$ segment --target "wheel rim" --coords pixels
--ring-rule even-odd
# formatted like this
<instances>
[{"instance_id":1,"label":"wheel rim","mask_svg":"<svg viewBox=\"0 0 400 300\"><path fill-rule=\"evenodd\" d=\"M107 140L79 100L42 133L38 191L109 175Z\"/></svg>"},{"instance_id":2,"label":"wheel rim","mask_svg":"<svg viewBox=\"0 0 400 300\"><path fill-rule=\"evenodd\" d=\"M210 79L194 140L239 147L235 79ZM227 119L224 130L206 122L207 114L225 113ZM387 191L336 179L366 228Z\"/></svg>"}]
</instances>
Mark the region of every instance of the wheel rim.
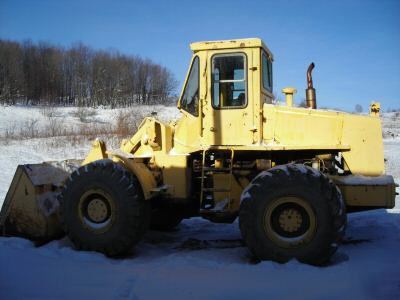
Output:
<instances>
[{"instance_id":1,"label":"wheel rim","mask_svg":"<svg viewBox=\"0 0 400 300\"><path fill-rule=\"evenodd\" d=\"M300 197L283 197L275 199L265 210L264 219L264 229L267 236L280 247L287 248L295 248L308 243L312 240L316 232L317 224L316 215L308 202L301 198Z\"/></svg>"},{"instance_id":2,"label":"wheel rim","mask_svg":"<svg viewBox=\"0 0 400 300\"><path fill-rule=\"evenodd\" d=\"M78 212L79 218L84 227L93 232L98 234L103 233L109 229L114 222L115 218L115 205L113 199L109 194L104 191L100 189L90 189L84 193L81 197L79 201Z\"/></svg>"}]
</instances>

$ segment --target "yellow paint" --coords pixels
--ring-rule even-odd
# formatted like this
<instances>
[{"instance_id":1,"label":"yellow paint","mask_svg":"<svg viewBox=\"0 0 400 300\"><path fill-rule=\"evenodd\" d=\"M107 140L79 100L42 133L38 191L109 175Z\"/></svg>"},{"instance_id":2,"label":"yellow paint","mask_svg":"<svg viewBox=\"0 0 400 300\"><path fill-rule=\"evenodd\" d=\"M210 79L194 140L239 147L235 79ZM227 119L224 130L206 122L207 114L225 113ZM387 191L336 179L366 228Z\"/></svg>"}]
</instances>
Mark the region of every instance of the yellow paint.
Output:
<instances>
[{"instance_id":1,"label":"yellow paint","mask_svg":"<svg viewBox=\"0 0 400 300\"><path fill-rule=\"evenodd\" d=\"M92 147L89 153L86 157L84 161L83 160L82 165L85 165L95 161L103 159L108 158L108 157L106 153L106 146L104 142L104 141L97 139L92 142Z\"/></svg>"},{"instance_id":2,"label":"yellow paint","mask_svg":"<svg viewBox=\"0 0 400 300\"><path fill-rule=\"evenodd\" d=\"M380 103L378 102L372 102L370 106L370 115L372 116L379 117L380 107Z\"/></svg>"},{"instance_id":3,"label":"yellow paint","mask_svg":"<svg viewBox=\"0 0 400 300\"><path fill-rule=\"evenodd\" d=\"M190 195L191 187L191 171L188 165L188 160L189 156L185 154L181 154L171 155L160 153L155 153L153 162L161 171L163 178L163 183L168 189L169 194L178 199L186 199Z\"/></svg>"},{"instance_id":4,"label":"yellow paint","mask_svg":"<svg viewBox=\"0 0 400 300\"><path fill-rule=\"evenodd\" d=\"M298 92L297 91L295 88L289 87L285 87L287 88L282 89L282 93L284 93L285 94L286 104L288 107L292 107L293 105L294 98L294 94Z\"/></svg>"},{"instance_id":5,"label":"yellow paint","mask_svg":"<svg viewBox=\"0 0 400 300\"><path fill-rule=\"evenodd\" d=\"M236 179L232 174L220 174L216 173L213 177L214 188L219 189L225 189L230 188L230 192L214 192L215 202L217 203L226 199L230 200L227 207L231 212L235 212L239 210L240 198L243 189Z\"/></svg>"},{"instance_id":6,"label":"yellow paint","mask_svg":"<svg viewBox=\"0 0 400 300\"><path fill-rule=\"evenodd\" d=\"M343 183L340 177L336 176L330 176L330 177L340 189L346 204L352 206L384 207L393 208L395 204L396 192L396 185L393 180L393 182L385 184L376 184L372 185L367 181L356 185L346 184Z\"/></svg>"},{"instance_id":7,"label":"yellow paint","mask_svg":"<svg viewBox=\"0 0 400 300\"><path fill-rule=\"evenodd\" d=\"M178 107L182 114L180 119L169 124L165 124L153 118L146 118L132 138L122 141L121 150L132 157L118 158L136 174L143 184L147 199L154 191L163 190L167 197L184 200L193 194L191 159L193 153L200 153L206 149L244 151L292 151L305 150L316 151L320 154L329 153L342 153L346 167L351 173L369 176L377 176L384 173L383 151L380 120L376 117L379 112L379 104L375 103L371 108L371 116L355 115L341 112L293 107L293 95L297 89L289 88L282 90L287 96L287 106L272 105L273 93L263 88L261 59L264 52L272 63L273 55L260 39L218 41L191 43L193 55L187 74L195 58L199 58L199 116L193 115L183 109L178 100ZM213 57L220 54L239 54L245 56L245 74L247 94L247 104L243 108L215 109L212 105L212 69ZM85 163L104 157L105 153L98 145L90 153ZM244 188L243 179L235 180L236 187ZM228 178L222 175L215 177L215 183L221 185L221 178ZM140 170L135 167L138 163L147 175L143 178ZM238 209L236 194L233 206ZM189 81L187 76L184 85ZM276 163L271 161L272 167Z\"/></svg>"},{"instance_id":8,"label":"yellow paint","mask_svg":"<svg viewBox=\"0 0 400 300\"><path fill-rule=\"evenodd\" d=\"M62 229L60 223L58 214L54 214L46 215L38 205L40 196L43 195L52 190L50 188L46 191L44 186L36 186L25 170L24 166L20 164L17 169L10 187L5 199L0 216L0 228L5 225L5 232L9 234L16 235L22 234L30 238L34 238L51 239L56 237ZM7 219L12 232L8 232L6 221Z\"/></svg>"},{"instance_id":9,"label":"yellow paint","mask_svg":"<svg viewBox=\"0 0 400 300\"><path fill-rule=\"evenodd\" d=\"M247 39L236 39L230 40L208 41L191 43L190 46L191 50L195 53L200 51L211 50L217 50L236 49L255 48L257 49L262 48L267 52L269 56L273 59L273 55L271 51L267 47L261 39L257 38L249 38Z\"/></svg>"},{"instance_id":10,"label":"yellow paint","mask_svg":"<svg viewBox=\"0 0 400 300\"><path fill-rule=\"evenodd\" d=\"M356 115L342 112L270 105L265 104L263 112L265 120L263 127L263 132L264 142L271 150L292 149L310 149L310 145L316 149L336 149L341 150L346 163L352 173L371 176L377 176L384 173L384 162L382 137L380 119L375 117Z\"/></svg>"},{"instance_id":11,"label":"yellow paint","mask_svg":"<svg viewBox=\"0 0 400 300\"><path fill-rule=\"evenodd\" d=\"M162 151L166 154L171 149L172 141L172 128L167 124L165 124L151 117L146 117L143 121L139 127L138 131L128 140L124 140L121 144L121 151L128 153L134 153L138 156L145 157L147 156L150 157L154 151Z\"/></svg>"}]
</instances>

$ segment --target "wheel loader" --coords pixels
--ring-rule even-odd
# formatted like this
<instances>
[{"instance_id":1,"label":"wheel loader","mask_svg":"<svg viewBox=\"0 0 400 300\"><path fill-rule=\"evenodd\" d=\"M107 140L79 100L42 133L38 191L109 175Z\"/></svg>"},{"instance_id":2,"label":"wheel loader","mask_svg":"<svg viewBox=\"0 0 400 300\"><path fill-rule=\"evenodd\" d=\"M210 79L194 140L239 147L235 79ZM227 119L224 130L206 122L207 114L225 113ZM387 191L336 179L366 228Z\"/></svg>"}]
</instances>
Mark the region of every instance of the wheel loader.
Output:
<instances>
[{"instance_id":1,"label":"wheel loader","mask_svg":"<svg viewBox=\"0 0 400 300\"><path fill-rule=\"evenodd\" d=\"M290 87L283 89L286 99L285 103L276 102L273 92L273 54L259 38L218 41L198 42L190 44L193 55L177 106L181 113L180 119L166 124L153 117L146 117L131 138L122 140L119 150L108 149L103 141L96 139L86 158L76 161L51 162L18 166L0 214L1 234L7 236L22 236L38 242L44 242L67 235L77 249L102 252L109 256L119 256L131 251L148 229L167 230L177 226L182 219L197 216L219 223L232 223L237 219L244 242L254 257L260 260L271 260L283 263L291 259L314 265L326 264L339 245L346 227L346 214L351 212L394 207L396 185L391 175L385 175L379 103L372 103L369 115L358 115L329 110L317 109L316 94L312 79L313 63L307 70L306 108L293 107L293 97L296 90Z\"/></svg>"}]
</instances>

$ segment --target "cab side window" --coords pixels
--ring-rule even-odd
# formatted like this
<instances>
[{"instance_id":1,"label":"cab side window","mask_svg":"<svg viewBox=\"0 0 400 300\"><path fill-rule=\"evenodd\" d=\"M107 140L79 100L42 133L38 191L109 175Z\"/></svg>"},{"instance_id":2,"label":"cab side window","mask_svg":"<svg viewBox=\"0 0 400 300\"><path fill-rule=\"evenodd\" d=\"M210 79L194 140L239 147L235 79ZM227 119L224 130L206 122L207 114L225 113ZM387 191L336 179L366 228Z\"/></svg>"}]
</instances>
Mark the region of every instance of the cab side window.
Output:
<instances>
[{"instance_id":1,"label":"cab side window","mask_svg":"<svg viewBox=\"0 0 400 300\"><path fill-rule=\"evenodd\" d=\"M246 106L247 100L246 67L246 56L243 54L239 54L231 54L215 55L212 60L212 77L213 99L212 104L214 108L229 108L242 107Z\"/></svg>"},{"instance_id":2,"label":"cab side window","mask_svg":"<svg viewBox=\"0 0 400 300\"><path fill-rule=\"evenodd\" d=\"M198 117L199 111L199 58L195 57L193 61L187 82L180 102L181 108L194 115Z\"/></svg>"},{"instance_id":3,"label":"cab side window","mask_svg":"<svg viewBox=\"0 0 400 300\"><path fill-rule=\"evenodd\" d=\"M263 52L262 55L262 76L263 88L271 92L272 92L272 63L270 59L267 56L265 52Z\"/></svg>"}]
</instances>

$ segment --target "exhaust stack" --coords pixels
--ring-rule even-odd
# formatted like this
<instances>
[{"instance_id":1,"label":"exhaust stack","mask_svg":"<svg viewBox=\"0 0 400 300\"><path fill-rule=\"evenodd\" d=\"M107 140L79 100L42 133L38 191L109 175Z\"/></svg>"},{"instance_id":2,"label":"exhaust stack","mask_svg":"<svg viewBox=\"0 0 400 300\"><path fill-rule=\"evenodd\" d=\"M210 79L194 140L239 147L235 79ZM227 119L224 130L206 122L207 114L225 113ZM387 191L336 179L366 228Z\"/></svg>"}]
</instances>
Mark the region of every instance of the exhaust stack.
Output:
<instances>
[{"instance_id":1,"label":"exhaust stack","mask_svg":"<svg viewBox=\"0 0 400 300\"><path fill-rule=\"evenodd\" d=\"M307 72L307 80L306 99L306 104L308 108L316 109L317 108L316 101L316 93L314 87L313 89L312 72L313 68L314 70L315 64L312 62L309 66Z\"/></svg>"}]
</instances>

